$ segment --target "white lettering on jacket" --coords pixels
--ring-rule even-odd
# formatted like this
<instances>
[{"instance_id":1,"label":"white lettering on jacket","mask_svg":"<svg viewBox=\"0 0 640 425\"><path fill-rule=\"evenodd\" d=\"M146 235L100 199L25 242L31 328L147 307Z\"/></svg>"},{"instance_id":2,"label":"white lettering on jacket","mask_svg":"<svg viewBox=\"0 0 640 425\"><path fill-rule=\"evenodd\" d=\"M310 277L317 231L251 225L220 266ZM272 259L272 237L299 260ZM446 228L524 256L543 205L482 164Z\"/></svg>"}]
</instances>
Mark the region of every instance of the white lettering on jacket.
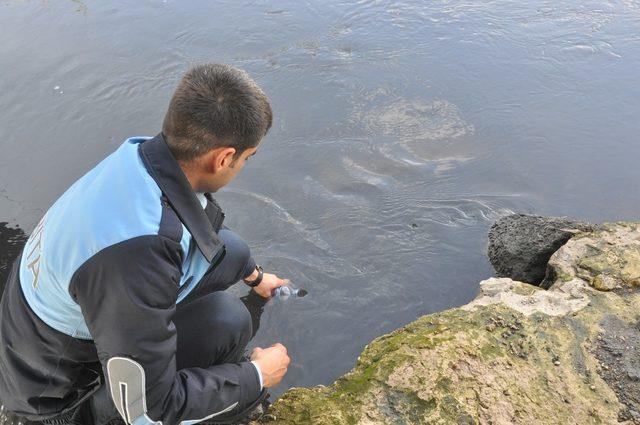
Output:
<instances>
[{"instance_id":1,"label":"white lettering on jacket","mask_svg":"<svg viewBox=\"0 0 640 425\"><path fill-rule=\"evenodd\" d=\"M26 259L27 263L27 268L33 273L33 280L32 284L34 289L37 289L40 270L42 246L42 236L44 228L45 217L43 217L30 237L24 252L28 252Z\"/></svg>"}]
</instances>

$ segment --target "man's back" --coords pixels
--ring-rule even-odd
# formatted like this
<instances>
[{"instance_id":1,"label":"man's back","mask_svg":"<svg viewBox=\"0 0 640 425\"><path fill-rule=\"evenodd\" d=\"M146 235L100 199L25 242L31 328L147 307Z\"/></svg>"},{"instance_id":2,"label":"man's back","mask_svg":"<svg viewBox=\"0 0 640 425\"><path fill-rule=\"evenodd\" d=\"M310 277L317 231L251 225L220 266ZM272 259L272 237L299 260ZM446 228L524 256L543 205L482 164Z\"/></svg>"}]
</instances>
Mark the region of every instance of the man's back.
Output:
<instances>
[{"instance_id":1,"label":"man's back","mask_svg":"<svg viewBox=\"0 0 640 425\"><path fill-rule=\"evenodd\" d=\"M138 143L147 138L134 138L126 141L120 147L72 185L50 208L30 236L8 282L2 308L3 321L0 330L2 349L0 364L5 369L0 377L0 387L5 405L10 409L28 415L55 412L86 394L73 394L72 388L82 382L87 395L97 387L100 368L95 347L80 306L70 293L69 288L75 273L88 259L107 247L144 235L157 235L162 214L161 191L144 166L138 153ZM39 336L39 342L27 337L30 332ZM18 370L22 376L12 376ZM29 401L25 403L25 394Z\"/></svg>"},{"instance_id":2,"label":"man's back","mask_svg":"<svg viewBox=\"0 0 640 425\"><path fill-rule=\"evenodd\" d=\"M126 141L114 152L72 185L51 207L30 236L23 252L19 270L21 287L28 304L40 319L53 328L69 336L84 339L92 339L85 323L79 306L69 293L69 286L75 272L84 262L103 249L139 236L158 234L162 210L160 189L145 169L138 152L138 142L145 139L134 138Z\"/></svg>"}]
</instances>

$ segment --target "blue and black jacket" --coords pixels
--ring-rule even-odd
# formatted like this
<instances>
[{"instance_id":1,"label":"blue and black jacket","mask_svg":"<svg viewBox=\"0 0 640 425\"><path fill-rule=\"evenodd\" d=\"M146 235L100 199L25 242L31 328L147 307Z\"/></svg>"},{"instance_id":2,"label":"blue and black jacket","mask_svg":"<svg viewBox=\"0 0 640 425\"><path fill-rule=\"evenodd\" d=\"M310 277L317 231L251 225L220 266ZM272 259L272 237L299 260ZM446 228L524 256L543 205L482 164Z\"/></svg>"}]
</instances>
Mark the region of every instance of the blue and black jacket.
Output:
<instances>
[{"instance_id":1,"label":"blue and black jacket","mask_svg":"<svg viewBox=\"0 0 640 425\"><path fill-rule=\"evenodd\" d=\"M225 216L210 195L202 196L195 193L169 149L162 134L152 138L131 138L69 188L46 213L31 235L13 268L0 305L0 396L6 408L31 419L52 417L73 409L104 384L109 385L112 397L122 398L131 375L141 378L143 398L115 404L132 423L190 424L249 403L258 398L261 390L258 372L250 362L223 364L210 367L176 370L176 329L172 321L177 304L197 291L206 290L208 274L226 253L217 233Z\"/></svg>"}]
</instances>

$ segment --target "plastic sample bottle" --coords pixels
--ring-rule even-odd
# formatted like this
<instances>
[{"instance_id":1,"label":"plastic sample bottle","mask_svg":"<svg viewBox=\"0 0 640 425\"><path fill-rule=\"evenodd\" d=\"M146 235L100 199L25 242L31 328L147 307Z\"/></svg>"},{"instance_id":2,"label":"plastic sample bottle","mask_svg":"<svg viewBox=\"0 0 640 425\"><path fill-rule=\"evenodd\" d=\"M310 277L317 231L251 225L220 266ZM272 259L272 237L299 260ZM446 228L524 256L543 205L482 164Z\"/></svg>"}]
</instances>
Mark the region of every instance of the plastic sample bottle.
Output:
<instances>
[{"instance_id":1,"label":"plastic sample bottle","mask_svg":"<svg viewBox=\"0 0 640 425\"><path fill-rule=\"evenodd\" d=\"M288 283L284 285L277 288L272 291L272 298L288 299L290 297L303 297L307 295L307 290L301 288L297 288Z\"/></svg>"}]
</instances>

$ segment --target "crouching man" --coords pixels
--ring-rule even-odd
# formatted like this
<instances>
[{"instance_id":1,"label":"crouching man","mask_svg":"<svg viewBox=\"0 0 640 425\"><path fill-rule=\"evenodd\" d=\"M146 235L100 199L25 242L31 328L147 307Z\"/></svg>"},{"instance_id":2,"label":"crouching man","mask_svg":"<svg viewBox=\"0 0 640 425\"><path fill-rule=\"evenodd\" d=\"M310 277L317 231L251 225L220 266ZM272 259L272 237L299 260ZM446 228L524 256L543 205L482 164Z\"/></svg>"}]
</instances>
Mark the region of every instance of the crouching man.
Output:
<instances>
[{"instance_id":1,"label":"crouching man","mask_svg":"<svg viewBox=\"0 0 640 425\"><path fill-rule=\"evenodd\" d=\"M211 64L194 67L183 77L171 99L160 134L154 137L132 137L70 187L43 216L14 265L0 305L0 397L6 409L28 419L51 423L103 424L119 417L128 424L189 424L215 422L245 413L260 401L268 387L278 384L288 369L289 358L283 345L254 350L249 361L240 361L252 333L250 314L239 299L223 291L241 279L265 299L285 281L257 267L244 240L222 225L224 214L210 194L229 183L241 170L271 126L272 112L266 95L245 72L226 65Z\"/></svg>"}]
</instances>

